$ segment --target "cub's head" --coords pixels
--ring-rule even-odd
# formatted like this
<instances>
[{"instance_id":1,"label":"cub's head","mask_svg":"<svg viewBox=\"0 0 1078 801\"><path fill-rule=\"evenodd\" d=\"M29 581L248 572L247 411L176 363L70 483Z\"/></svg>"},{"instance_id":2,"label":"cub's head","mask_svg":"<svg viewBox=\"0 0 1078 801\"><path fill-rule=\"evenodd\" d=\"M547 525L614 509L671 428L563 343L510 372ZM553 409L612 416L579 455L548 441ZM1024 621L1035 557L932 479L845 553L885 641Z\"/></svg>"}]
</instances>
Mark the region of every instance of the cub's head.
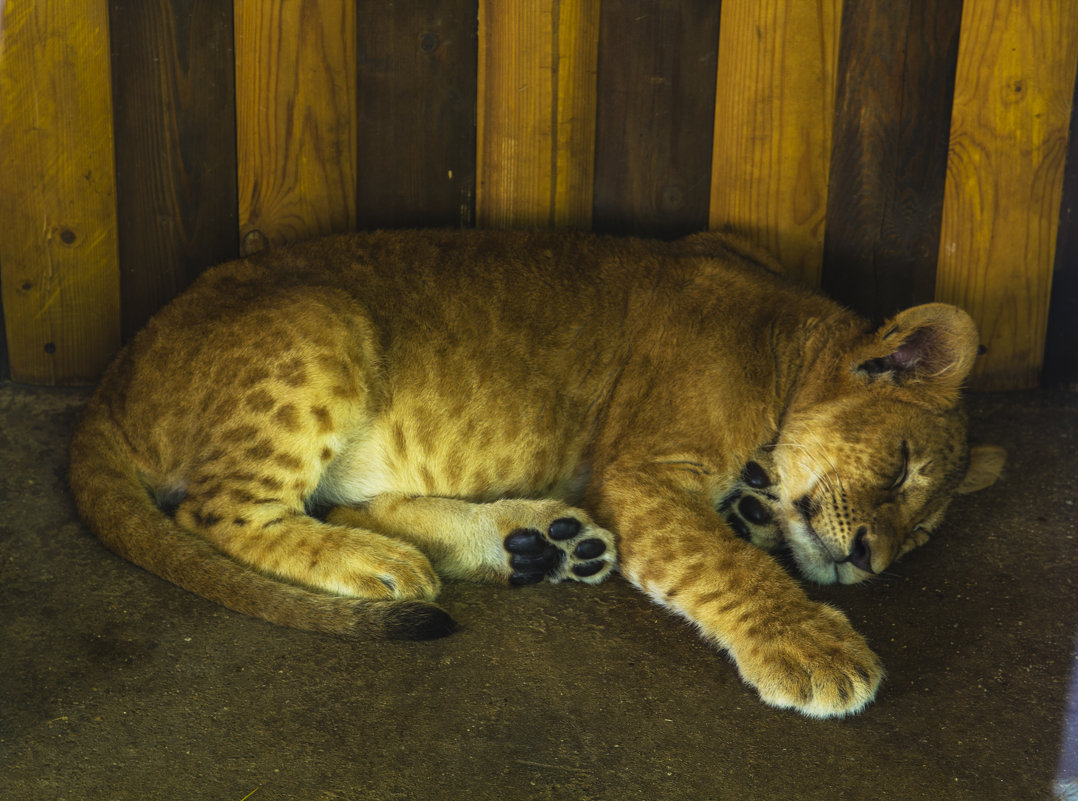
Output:
<instances>
[{"instance_id":1,"label":"cub's head","mask_svg":"<svg viewBox=\"0 0 1078 801\"><path fill-rule=\"evenodd\" d=\"M941 303L911 308L843 352L827 354L819 370L802 389L785 418L777 441L762 448L744 467L738 485L719 508L736 531L765 549L787 544L802 574L818 583L853 583L883 572L897 557L926 542L955 493L972 492L992 484L1000 474L1005 456L999 447L967 445L967 425L958 393L972 366L979 347L976 329L966 312Z\"/></svg>"}]
</instances>

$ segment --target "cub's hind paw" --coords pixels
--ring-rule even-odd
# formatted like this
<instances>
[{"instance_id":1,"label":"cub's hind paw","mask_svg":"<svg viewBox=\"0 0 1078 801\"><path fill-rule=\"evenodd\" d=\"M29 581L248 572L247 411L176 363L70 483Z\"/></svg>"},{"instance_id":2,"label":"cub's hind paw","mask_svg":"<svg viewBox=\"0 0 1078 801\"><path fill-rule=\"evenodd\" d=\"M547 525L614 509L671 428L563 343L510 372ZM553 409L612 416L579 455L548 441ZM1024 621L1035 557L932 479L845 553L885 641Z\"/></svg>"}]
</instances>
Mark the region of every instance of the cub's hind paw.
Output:
<instances>
[{"instance_id":1,"label":"cub's hind paw","mask_svg":"<svg viewBox=\"0 0 1078 801\"><path fill-rule=\"evenodd\" d=\"M517 586L537 583L545 579L554 582L573 580L596 583L604 579L615 565L611 534L602 529L568 516L553 520L544 532L537 528L517 528L506 537L503 544L509 556L510 577L509 583Z\"/></svg>"}]
</instances>

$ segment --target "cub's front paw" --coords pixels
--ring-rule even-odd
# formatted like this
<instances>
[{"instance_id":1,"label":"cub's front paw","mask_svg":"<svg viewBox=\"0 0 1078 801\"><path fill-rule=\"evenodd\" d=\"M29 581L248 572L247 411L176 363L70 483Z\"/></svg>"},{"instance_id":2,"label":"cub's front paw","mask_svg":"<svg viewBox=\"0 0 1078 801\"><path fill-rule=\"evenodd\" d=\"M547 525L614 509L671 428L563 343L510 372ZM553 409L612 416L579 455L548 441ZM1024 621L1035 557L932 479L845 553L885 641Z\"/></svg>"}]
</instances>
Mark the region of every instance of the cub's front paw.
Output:
<instances>
[{"instance_id":1,"label":"cub's front paw","mask_svg":"<svg viewBox=\"0 0 1078 801\"><path fill-rule=\"evenodd\" d=\"M810 717L819 718L840 717L861 711L875 696L885 673L880 661L842 613L826 605L816 604L808 616L794 623L772 629L771 634L755 638L748 644L731 650L744 679L755 686L764 702L779 708L793 708Z\"/></svg>"},{"instance_id":2,"label":"cub's front paw","mask_svg":"<svg viewBox=\"0 0 1078 801\"><path fill-rule=\"evenodd\" d=\"M737 536L764 550L775 550L783 543L782 531L775 518L775 510L778 500L769 472L757 461L749 461L741 471L738 481L718 506L718 511Z\"/></svg>"},{"instance_id":3,"label":"cub's front paw","mask_svg":"<svg viewBox=\"0 0 1078 801\"><path fill-rule=\"evenodd\" d=\"M506 537L503 544L507 552L511 571L509 582L514 585L532 584L546 579L555 583L566 579L592 583L599 583L612 571L615 560L612 536L604 530L571 516L556 518L543 530L536 528L517 528Z\"/></svg>"}]
</instances>

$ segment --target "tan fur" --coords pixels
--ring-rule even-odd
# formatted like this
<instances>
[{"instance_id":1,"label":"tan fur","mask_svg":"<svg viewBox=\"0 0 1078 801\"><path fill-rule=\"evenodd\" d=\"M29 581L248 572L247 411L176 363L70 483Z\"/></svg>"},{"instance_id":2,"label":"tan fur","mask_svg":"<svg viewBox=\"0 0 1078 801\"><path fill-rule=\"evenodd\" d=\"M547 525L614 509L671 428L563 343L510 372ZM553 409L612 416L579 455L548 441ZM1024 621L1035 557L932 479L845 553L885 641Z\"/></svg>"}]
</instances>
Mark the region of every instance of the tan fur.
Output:
<instances>
[{"instance_id":1,"label":"tan fur","mask_svg":"<svg viewBox=\"0 0 1078 801\"><path fill-rule=\"evenodd\" d=\"M803 573L815 581L856 581L885 569L891 560L923 540L966 475L969 458L958 392L977 351L976 331L964 312L937 303L907 311L877 330L826 299L785 282L770 259L728 236L704 233L673 244L560 233L383 232L337 236L214 267L156 317L109 368L72 444L71 481L81 512L105 544L142 566L219 603L285 625L366 636L422 637L448 634L454 623L433 603L442 577L505 582L601 580L614 568L615 544L622 574L654 599L693 621L706 639L727 650L766 702L817 716L847 715L871 700L882 677L881 664L840 612L812 601L768 554L735 536L731 524L759 546L789 545ZM990 483L1001 467L1000 453L987 450L968 487ZM747 528L738 516L751 506L757 517ZM750 461L765 479L747 482Z\"/></svg>"}]
</instances>

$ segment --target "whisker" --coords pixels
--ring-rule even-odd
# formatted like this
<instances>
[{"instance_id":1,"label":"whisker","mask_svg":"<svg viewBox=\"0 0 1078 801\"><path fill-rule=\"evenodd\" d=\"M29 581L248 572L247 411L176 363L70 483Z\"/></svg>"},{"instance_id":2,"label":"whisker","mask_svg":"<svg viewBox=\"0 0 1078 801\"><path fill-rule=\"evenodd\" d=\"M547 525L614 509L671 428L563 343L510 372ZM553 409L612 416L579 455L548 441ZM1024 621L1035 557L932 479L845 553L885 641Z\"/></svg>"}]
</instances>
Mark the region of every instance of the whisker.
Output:
<instances>
[{"instance_id":1,"label":"whisker","mask_svg":"<svg viewBox=\"0 0 1078 801\"><path fill-rule=\"evenodd\" d=\"M844 489L839 472L831 459L825 456L823 460L815 450L804 444L793 442L785 442L783 443L775 443L771 448L788 447L800 449L801 456L807 459L799 464L810 473L815 481L821 483L832 496L844 493Z\"/></svg>"}]
</instances>

